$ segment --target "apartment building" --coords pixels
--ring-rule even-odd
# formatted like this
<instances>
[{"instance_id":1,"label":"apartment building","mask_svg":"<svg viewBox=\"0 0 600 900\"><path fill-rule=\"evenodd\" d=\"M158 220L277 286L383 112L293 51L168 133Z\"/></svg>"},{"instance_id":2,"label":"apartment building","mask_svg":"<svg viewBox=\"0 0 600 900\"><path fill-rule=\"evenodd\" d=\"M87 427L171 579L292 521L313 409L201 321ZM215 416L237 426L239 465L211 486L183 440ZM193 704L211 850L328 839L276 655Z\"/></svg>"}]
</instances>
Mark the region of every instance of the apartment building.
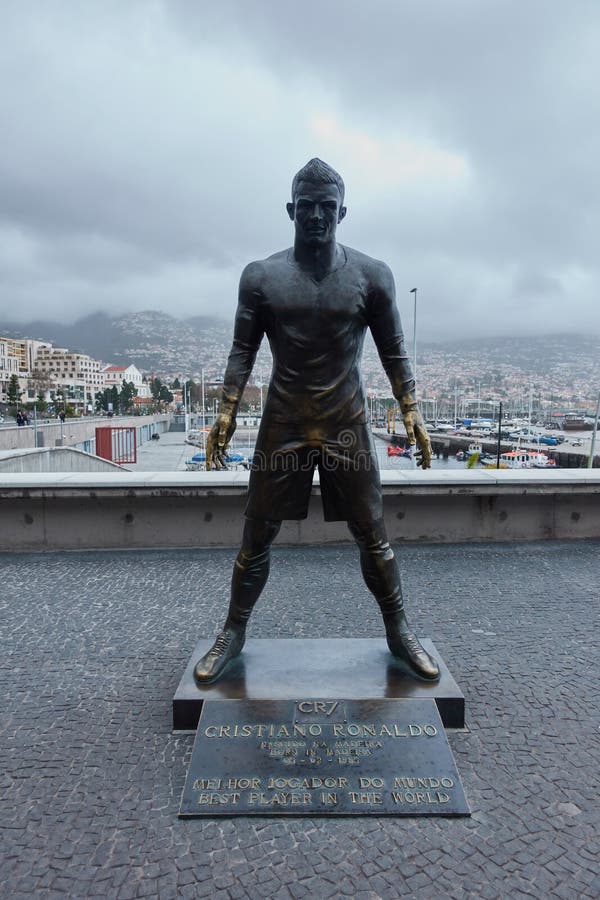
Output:
<instances>
[{"instance_id":1,"label":"apartment building","mask_svg":"<svg viewBox=\"0 0 600 900\"><path fill-rule=\"evenodd\" d=\"M14 374L18 377L21 390L25 392L27 385L27 377L29 372L28 363L28 352L27 341L4 337L0 337L0 403L6 403L9 381Z\"/></svg>"},{"instance_id":2,"label":"apartment building","mask_svg":"<svg viewBox=\"0 0 600 900\"><path fill-rule=\"evenodd\" d=\"M37 348L33 364L33 370L40 381L46 381L50 394L61 389L67 402L82 412L87 412L93 404L96 394L104 389L104 384L100 362L84 354L76 353L63 348L58 348L45 344Z\"/></svg>"}]
</instances>

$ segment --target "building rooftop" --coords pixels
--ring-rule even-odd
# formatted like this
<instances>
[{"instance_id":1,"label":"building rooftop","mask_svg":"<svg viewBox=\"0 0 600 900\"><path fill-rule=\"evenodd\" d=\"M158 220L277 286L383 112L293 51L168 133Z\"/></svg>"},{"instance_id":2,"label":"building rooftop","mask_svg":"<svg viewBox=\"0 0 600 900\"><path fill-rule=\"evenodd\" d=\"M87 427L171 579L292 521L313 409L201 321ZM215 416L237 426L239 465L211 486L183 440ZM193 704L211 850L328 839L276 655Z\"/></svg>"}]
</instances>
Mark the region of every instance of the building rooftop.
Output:
<instances>
[{"instance_id":1,"label":"building rooftop","mask_svg":"<svg viewBox=\"0 0 600 900\"><path fill-rule=\"evenodd\" d=\"M399 897L597 897L600 891L597 854L598 692L597 604L600 563L597 541L412 545L398 549L411 620L419 633L432 638L466 697L466 729L448 734L472 813L471 818L294 818L179 820L177 814L194 735L172 732L171 700L197 638L214 635L224 618L234 550L201 550L5 554L0 556L2 669L2 867L5 896L252 898L353 897L371 900ZM275 547L271 578L251 624L252 637L379 637L382 631L375 605L361 582L356 550L347 544L316 547Z\"/></svg>"}]
</instances>

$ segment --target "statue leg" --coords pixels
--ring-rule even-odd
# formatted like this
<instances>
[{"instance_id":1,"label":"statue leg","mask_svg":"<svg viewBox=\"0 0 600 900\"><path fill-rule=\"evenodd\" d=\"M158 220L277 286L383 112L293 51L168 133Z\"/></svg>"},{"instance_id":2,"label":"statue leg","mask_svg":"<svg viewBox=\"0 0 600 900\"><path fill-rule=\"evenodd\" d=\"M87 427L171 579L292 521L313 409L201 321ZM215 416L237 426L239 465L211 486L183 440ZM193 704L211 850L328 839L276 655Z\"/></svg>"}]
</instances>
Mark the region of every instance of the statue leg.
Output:
<instances>
[{"instance_id":1,"label":"statue leg","mask_svg":"<svg viewBox=\"0 0 600 900\"><path fill-rule=\"evenodd\" d=\"M349 522L348 526L359 548L362 572L366 585L373 594L381 610L385 627L388 646L392 654L403 662L412 674L430 680L439 679L439 668L436 662L424 649L410 628L405 615L400 575L393 551L388 541L384 521L380 520L366 523Z\"/></svg>"},{"instance_id":2,"label":"statue leg","mask_svg":"<svg viewBox=\"0 0 600 900\"><path fill-rule=\"evenodd\" d=\"M199 660L194 669L195 678L200 683L209 683L218 679L230 661L239 655L244 645L246 626L255 605L267 581L270 564L270 547L280 529L281 521L247 519L244 528L242 544L234 566L231 584L231 595L228 613L223 629L219 634L210 650Z\"/></svg>"}]
</instances>

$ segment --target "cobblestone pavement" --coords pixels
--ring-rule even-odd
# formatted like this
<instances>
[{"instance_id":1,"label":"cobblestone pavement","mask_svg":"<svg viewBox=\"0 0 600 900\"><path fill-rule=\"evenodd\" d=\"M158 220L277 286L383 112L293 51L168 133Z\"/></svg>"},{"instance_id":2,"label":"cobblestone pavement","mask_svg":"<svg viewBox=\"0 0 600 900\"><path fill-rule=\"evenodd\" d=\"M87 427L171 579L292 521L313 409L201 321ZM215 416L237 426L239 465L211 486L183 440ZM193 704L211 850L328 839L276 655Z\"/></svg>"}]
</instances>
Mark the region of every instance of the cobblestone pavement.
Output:
<instances>
[{"instance_id":1,"label":"cobblestone pavement","mask_svg":"<svg viewBox=\"0 0 600 900\"><path fill-rule=\"evenodd\" d=\"M213 635L223 617L233 552L217 551L27 554L0 556L2 663L1 865L3 897L153 897L284 898L319 897L394 898L599 897L599 821L598 616L600 557L598 542L412 546L399 551L412 620L421 634L431 636L466 695L468 732L451 732L449 738L473 813L471 819L409 818L178 820L177 812L194 736L171 733L171 700L196 638ZM361 581L353 546L275 549L272 576L252 625L254 637L379 636L377 611Z\"/></svg>"}]
</instances>

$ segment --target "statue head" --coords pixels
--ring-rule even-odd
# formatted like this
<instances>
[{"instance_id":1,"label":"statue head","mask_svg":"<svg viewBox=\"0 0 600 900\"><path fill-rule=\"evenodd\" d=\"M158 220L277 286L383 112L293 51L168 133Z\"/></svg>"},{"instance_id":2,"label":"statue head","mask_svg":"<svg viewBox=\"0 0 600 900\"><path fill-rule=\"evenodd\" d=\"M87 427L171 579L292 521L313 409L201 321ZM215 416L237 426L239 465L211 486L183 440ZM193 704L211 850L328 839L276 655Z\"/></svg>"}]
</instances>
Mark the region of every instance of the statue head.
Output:
<instances>
[{"instance_id":1,"label":"statue head","mask_svg":"<svg viewBox=\"0 0 600 900\"><path fill-rule=\"evenodd\" d=\"M296 232L296 240L314 246L323 245L335 240L336 227L346 215L346 208L343 204L345 189L341 176L331 167L318 158L313 158L295 175L292 184L292 201L285 205L289 216L294 223Z\"/></svg>"},{"instance_id":2,"label":"statue head","mask_svg":"<svg viewBox=\"0 0 600 900\"><path fill-rule=\"evenodd\" d=\"M297 172L293 179L292 186L292 202L294 202L298 186L302 182L308 182L312 184L335 184L338 189L340 197L340 207L344 204L345 186L342 178L336 170L320 159L315 157L310 160L302 169Z\"/></svg>"}]
</instances>

